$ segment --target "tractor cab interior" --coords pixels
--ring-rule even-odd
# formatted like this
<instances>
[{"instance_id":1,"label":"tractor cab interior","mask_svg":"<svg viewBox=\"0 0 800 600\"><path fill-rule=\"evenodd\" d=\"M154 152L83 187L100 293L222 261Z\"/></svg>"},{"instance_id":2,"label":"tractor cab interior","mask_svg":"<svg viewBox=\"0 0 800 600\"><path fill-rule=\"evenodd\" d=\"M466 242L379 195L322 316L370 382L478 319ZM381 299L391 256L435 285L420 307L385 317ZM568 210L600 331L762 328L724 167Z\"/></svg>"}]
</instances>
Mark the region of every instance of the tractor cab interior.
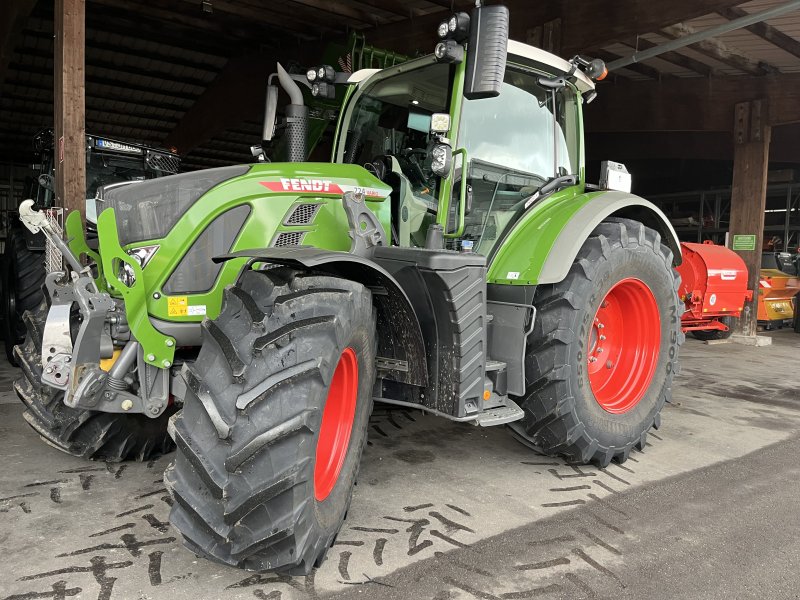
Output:
<instances>
[{"instance_id":1,"label":"tractor cab interior","mask_svg":"<svg viewBox=\"0 0 800 600\"><path fill-rule=\"evenodd\" d=\"M433 174L430 165L430 149L434 140L430 132L431 116L435 113L449 112L450 87L452 79L450 65L433 63L423 67L403 72L375 83L358 98L352 110L343 156L344 162L360 164L392 187L392 243L404 247L424 245L428 225L434 221L437 210L440 178Z\"/></svg>"}]
</instances>

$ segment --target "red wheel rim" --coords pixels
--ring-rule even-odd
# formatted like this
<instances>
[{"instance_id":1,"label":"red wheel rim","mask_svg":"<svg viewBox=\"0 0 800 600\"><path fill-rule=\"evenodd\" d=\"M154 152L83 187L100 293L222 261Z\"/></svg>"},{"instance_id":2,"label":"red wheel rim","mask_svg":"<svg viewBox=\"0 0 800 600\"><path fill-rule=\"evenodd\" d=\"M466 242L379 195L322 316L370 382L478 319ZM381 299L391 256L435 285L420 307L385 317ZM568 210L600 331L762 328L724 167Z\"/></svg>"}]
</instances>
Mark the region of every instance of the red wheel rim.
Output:
<instances>
[{"instance_id":1,"label":"red wheel rim","mask_svg":"<svg viewBox=\"0 0 800 600\"><path fill-rule=\"evenodd\" d=\"M352 431L358 392L358 364L355 352L350 348L346 348L340 358L331 381L323 413L317 445L314 478L314 490L316 501L324 501L335 486L346 456Z\"/></svg>"},{"instance_id":2,"label":"red wheel rim","mask_svg":"<svg viewBox=\"0 0 800 600\"><path fill-rule=\"evenodd\" d=\"M614 285L606 295L596 313L588 343L588 374L591 389L598 404L608 413L621 414L632 410L644 396L654 376L660 351L661 329L658 305L652 292L646 284L636 278L627 278Z\"/></svg>"}]
</instances>

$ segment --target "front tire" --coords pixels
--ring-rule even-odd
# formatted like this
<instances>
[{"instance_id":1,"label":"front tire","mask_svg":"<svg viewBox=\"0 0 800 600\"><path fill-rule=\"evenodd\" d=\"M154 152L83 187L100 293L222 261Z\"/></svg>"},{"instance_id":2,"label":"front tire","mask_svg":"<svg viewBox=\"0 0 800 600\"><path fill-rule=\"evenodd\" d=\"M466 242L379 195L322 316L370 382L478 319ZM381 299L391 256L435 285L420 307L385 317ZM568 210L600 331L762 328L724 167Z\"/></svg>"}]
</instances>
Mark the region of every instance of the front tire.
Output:
<instances>
[{"instance_id":1,"label":"front tire","mask_svg":"<svg viewBox=\"0 0 800 600\"><path fill-rule=\"evenodd\" d=\"M672 266L672 252L661 242L659 234L635 221L624 219L610 219L598 226L584 244L565 279L556 284L538 286L534 300L538 313L528 344L526 363L527 392L521 405L525 413L521 426L524 437L547 454L562 455L576 462L592 462L604 467L612 461L625 462L634 446L643 450L649 428L660 425L660 410L671 396L673 376L678 368L678 350L684 338L680 328L680 316L684 308L677 295L679 276Z\"/></svg>"},{"instance_id":2,"label":"front tire","mask_svg":"<svg viewBox=\"0 0 800 600\"><path fill-rule=\"evenodd\" d=\"M26 334L26 328L23 318L25 311L35 311L42 301L44 296L42 289L45 278L44 253L28 250L23 230L17 225L10 228L6 241L2 271L2 299L4 316L3 323L3 335L7 358L13 365L18 366L13 350L15 345L23 342Z\"/></svg>"},{"instance_id":3,"label":"front tire","mask_svg":"<svg viewBox=\"0 0 800 600\"><path fill-rule=\"evenodd\" d=\"M152 419L142 414L110 413L73 408L63 404L64 392L41 383L42 367L41 343L47 314L47 306L44 300L35 311L27 311L24 316L27 333L24 344L13 347L15 355L23 375L14 382L14 391L26 407L23 417L45 442L63 452L83 458L115 462L126 460L146 461L172 451L173 444L167 433L168 418L175 412L174 406L170 406L159 416Z\"/></svg>"},{"instance_id":4,"label":"front tire","mask_svg":"<svg viewBox=\"0 0 800 600\"><path fill-rule=\"evenodd\" d=\"M251 570L276 570L303 575L320 564L340 529L350 503L366 435L375 375L375 319L370 292L361 284L333 277L309 275L286 269L245 272L237 285L226 290L219 318L203 323L203 343L197 361L182 371L188 387L183 410L174 418L170 430L179 448L176 460L165 472L165 482L175 501L169 519L182 535L186 546L196 554L222 563Z\"/></svg>"}]
</instances>

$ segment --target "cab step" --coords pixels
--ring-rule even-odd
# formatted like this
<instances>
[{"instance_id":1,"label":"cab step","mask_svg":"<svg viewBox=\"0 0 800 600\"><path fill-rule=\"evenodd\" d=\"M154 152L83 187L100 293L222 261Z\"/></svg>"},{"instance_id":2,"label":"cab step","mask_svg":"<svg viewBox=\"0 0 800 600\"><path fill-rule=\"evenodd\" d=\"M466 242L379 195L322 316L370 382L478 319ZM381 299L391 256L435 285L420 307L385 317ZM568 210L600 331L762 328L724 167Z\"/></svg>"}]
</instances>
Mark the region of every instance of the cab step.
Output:
<instances>
[{"instance_id":1,"label":"cab step","mask_svg":"<svg viewBox=\"0 0 800 600\"><path fill-rule=\"evenodd\" d=\"M522 419L524 415L523 410L515 403L511 399L506 399L506 405L485 410L476 419L470 422L478 426L487 427L501 425L513 422Z\"/></svg>"}]
</instances>

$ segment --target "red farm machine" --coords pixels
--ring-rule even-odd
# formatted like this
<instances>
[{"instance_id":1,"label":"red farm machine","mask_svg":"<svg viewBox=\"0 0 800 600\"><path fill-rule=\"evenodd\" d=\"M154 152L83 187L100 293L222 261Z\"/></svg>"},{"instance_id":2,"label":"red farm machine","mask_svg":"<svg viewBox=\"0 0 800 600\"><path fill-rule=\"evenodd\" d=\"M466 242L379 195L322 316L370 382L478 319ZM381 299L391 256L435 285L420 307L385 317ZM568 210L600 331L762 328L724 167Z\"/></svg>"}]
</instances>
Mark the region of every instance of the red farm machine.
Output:
<instances>
[{"instance_id":1,"label":"red farm machine","mask_svg":"<svg viewBox=\"0 0 800 600\"><path fill-rule=\"evenodd\" d=\"M748 275L746 267L741 257L728 248L708 242L702 244L681 242L683 261L677 268L681 276L681 284L679 295L686 308L681 320L683 330L702 340L719 340L729 338L732 332L733 319L740 316L745 302L753 299L753 292L747 289Z\"/></svg>"}]
</instances>

